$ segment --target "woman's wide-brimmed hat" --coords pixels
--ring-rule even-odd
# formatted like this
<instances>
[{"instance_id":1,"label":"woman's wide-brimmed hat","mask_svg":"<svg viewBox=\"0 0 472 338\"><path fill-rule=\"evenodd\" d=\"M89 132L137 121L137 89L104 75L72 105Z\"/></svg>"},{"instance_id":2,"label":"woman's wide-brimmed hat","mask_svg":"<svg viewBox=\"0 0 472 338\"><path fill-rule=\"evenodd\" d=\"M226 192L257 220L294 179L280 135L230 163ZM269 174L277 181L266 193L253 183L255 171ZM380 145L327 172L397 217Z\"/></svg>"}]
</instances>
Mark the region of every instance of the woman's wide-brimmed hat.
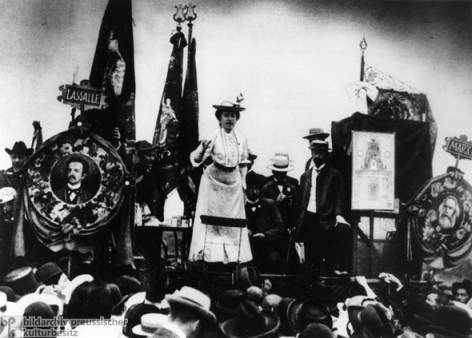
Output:
<instances>
[{"instance_id":1,"label":"woman's wide-brimmed hat","mask_svg":"<svg viewBox=\"0 0 472 338\"><path fill-rule=\"evenodd\" d=\"M287 172L293 170L293 165L289 163L293 162L289 159L289 155L286 153L276 153L273 158L269 159L272 163L273 164L267 166L267 168L273 171L283 172Z\"/></svg>"},{"instance_id":2,"label":"woman's wide-brimmed hat","mask_svg":"<svg viewBox=\"0 0 472 338\"><path fill-rule=\"evenodd\" d=\"M246 108L242 107L240 103L245 99L241 93L240 95L238 95L235 101L227 100L223 101L219 104L217 104L211 105L216 109L215 114L215 116L219 119L220 119L222 112L234 112L238 113L238 117L240 112L245 110Z\"/></svg>"},{"instance_id":3,"label":"woman's wide-brimmed hat","mask_svg":"<svg viewBox=\"0 0 472 338\"><path fill-rule=\"evenodd\" d=\"M302 138L309 140L317 139L321 140L325 140L329 135L329 133L327 133L321 128L310 128L309 131L308 135L307 135Z\"/></svg>"},{"instance_id":4,"label":"woman's wide-brimmed hat","mask_svg":"<svg viewBox=\"0 0 472 338\"><path fill-rule=\"evenodd\" d=\"M17 154L28 156L32 154L33 153L33 149L29 148L27 148L26 144L22 141L19 141L15 142L12 148L4 148L8 155Z\"/></svg>"},{"instance_id":5,"label":"woman's wide-brimmed hat","mask_svg":"<svg viewBox=\"0 0 472 338\"><path fill-rule=\"evenodd\" d=\"M221 324L221 330L226 337L233 338L263 338L276 337L280 325L280 321L276 313L272 311L262 310L254 302L248 301L241 302L241 315L226 321Z\"/></svg>"},{"instance_id":6,"label":"woman's wide-brimmed hat","mask_svg":"<svg viewBox=\"0 0 472 338\"><path fill-rule=\"evenodd\" d=\"M188 309L193 311L199 315L202 319L207 321L213 324L216 323L216 317L214 313L210 309L211 301L209 297L203 293L196 289L186 286L184 286L179 290L170 295L166 295L165 299L169 304L172 313L172 306L175 305L185 306Z\"/></svg>"}]
</instances>

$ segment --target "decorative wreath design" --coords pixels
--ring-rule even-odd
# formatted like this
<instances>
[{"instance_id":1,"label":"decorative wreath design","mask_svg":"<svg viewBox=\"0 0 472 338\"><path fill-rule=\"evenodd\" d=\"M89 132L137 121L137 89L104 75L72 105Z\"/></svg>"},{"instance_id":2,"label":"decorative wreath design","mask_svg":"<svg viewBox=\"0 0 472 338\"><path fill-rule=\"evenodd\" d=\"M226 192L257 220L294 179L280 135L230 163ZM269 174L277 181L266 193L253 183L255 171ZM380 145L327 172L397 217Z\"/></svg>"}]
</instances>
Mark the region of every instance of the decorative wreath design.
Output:
<instances>
[{"instance_id":1,"label":"decorative wreath design","mask_svg":"<svg viewBox=\"0 0 472 338\"><path fill-rule=\"evenodd\" d=\"M121 158L112 145L102 138L94 134L87 132L80 128L75 128L59 134L45 142L26 164L26 175L24 197L27 215L40 241L52 249L61 249L64 243L73 241L79 237L92 235L103 228L117 212L123 199L125 178L128 174Z\"/></svg>"},{"instance_id":2,"label":"decorative wreath design","mask_svg":"<svg viewBox=\"0 0 472 338\"><path fill-rule=\"evenodd\" d=\"M418 195L410 207L410 214L409 221L412 227L414 237L423 256L424 262L436 268L451 268L462 264L467 260L472 249L472 186L458 173L451 171L446 174L431 179Z\"/></svg>"}]
</instances>

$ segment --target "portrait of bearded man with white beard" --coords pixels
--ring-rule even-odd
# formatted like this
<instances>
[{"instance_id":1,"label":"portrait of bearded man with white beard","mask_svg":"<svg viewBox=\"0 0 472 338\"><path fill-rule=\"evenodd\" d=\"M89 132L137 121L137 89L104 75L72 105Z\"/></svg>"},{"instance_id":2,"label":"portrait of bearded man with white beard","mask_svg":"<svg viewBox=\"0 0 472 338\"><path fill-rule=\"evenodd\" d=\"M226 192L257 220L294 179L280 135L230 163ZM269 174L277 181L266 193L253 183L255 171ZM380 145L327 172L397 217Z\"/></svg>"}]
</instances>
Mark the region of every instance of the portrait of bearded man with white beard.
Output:
<instances>
[{"instance_id":1,"label":"portrait of bearded man with white beard","mask_svg":"<svg viewBox=\"0 0 472 338\"><path fill-rule=\"evenodd\" d=\"M449 195L443 200L439 206L438 211L439 212L438 223L441 229L440 231L443 232L448 233L453 230L456 224L456 219L460 216L460 212L459 203L456 197Z\"/></svg>"}]
</instances>

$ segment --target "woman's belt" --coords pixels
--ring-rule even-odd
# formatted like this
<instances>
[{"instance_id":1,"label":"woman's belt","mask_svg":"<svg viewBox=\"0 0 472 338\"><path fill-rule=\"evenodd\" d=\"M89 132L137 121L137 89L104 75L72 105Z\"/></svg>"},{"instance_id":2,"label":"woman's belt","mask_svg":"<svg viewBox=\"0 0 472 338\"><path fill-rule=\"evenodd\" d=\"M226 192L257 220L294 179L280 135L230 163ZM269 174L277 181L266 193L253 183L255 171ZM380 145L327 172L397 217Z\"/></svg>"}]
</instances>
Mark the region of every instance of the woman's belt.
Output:
<instances>
[{"instance_id":1,"label":"woman's belt","mask_svg":"<svg viewBox=\"0 0 472 338\"><path fill-rule=\"evenodd\" d=\"M237 168L239 167L235 166L237 167L227 167L220 164L216 162L213 162L214 166L218 169L224 171L230 172L233 171Z\"/></svg>"}]
</instances>

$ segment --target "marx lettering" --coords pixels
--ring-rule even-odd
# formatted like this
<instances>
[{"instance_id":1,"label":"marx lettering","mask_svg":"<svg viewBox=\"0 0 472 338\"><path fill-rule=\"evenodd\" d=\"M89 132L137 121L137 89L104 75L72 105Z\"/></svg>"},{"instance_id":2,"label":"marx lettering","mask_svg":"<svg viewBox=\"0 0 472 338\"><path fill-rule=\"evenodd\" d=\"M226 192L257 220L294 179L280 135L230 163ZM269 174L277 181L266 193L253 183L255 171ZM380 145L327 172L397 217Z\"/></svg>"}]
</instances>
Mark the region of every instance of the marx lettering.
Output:
<instances>
[{"instance_id":1,"label":"marx lettering","mask_svg":"<svg viewBox=\"0 0 472 338\"><path fill-rule=\"evenodd\" d=\"M449 152L450 152L456 155L467 158L472 158L472 143L468 143L462 142L454 139L452 140L451 140L447 148Z\"/></svg>"}]
</instances>

